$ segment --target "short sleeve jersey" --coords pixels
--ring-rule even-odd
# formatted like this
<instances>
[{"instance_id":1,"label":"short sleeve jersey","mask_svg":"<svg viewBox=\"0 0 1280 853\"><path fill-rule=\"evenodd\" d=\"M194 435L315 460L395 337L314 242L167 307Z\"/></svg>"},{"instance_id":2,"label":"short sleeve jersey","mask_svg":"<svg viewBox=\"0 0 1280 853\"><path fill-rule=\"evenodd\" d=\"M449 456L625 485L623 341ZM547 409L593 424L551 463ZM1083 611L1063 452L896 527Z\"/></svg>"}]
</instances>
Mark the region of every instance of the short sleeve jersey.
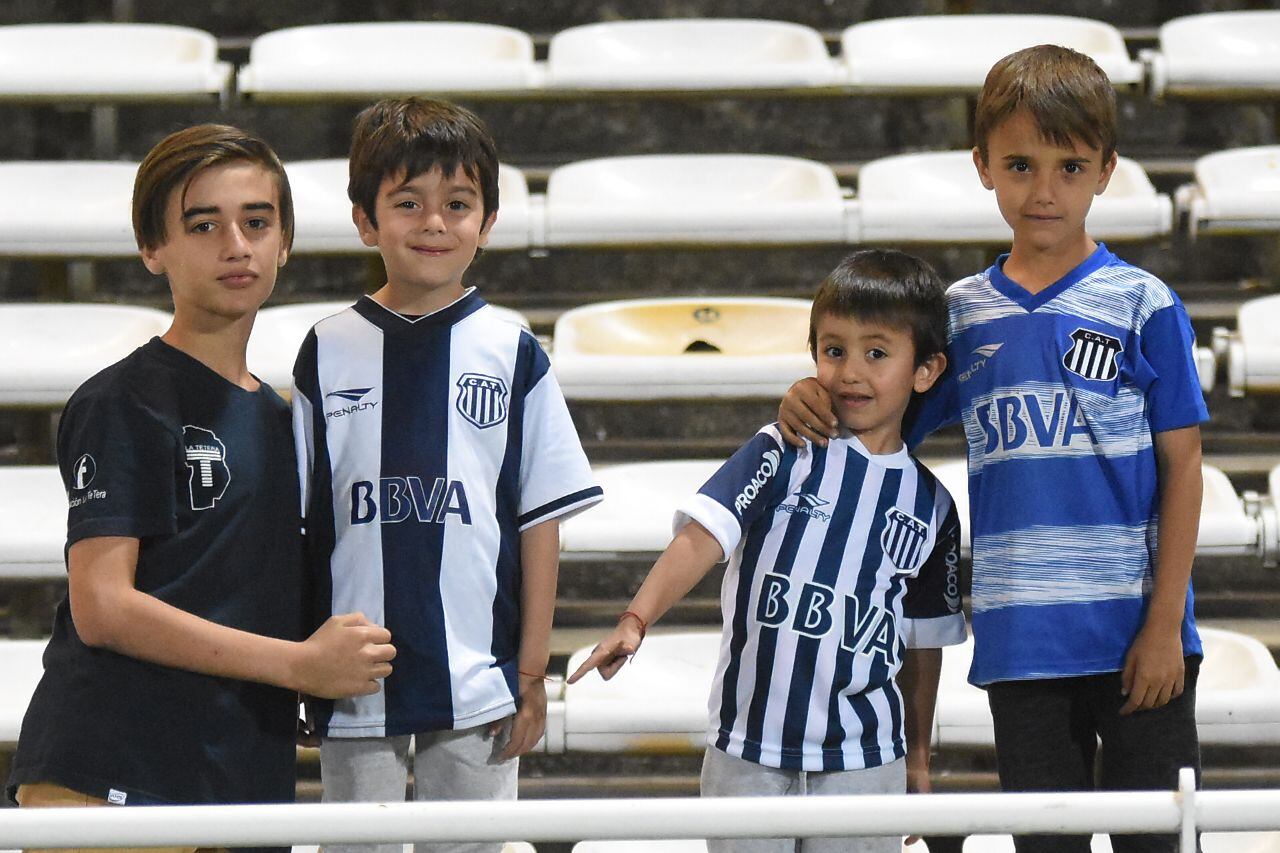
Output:
<instances>
[{"instance_id":1,"label":"short sleeve jersey","mask_svg":"<svg viewBox=\"0 0 1280 853\"><path fill-rule=\"evenodd\" d=\"M676 514L676 530L693 519L714 535L729 560L720 594L724 621L720 654L709 702L709 744L734 756L766 766L805 771L854 770L887 764L905 755L903 698L894 681L906 648L934 648L962 642L966 634L958 586L959 525L953 502L943 486L903 448L895 454L871 455L855 437L831 440L827 448L789 446L771 424L738 450Z\"/></svg>"},{"instance_id":2,"label":"short sleeve jersey","mask_svg":"<svg viewBox=\"0 0 1280 853\"><path fill-rule=\"evenodd\" d=\"M367 298L316 325L303 343L295 369L294 416L306 512L310 569L317 579L318 616L357 610L390 630L397 653L393 671L377 694L318 705L320 725L332 737L386 736L476 726L514 713L518 693L516 668L520 634L520 532L530 526L582 510L601 498L547 357L528 330L506 320L471 290L451 305L421 318L408 319Z\"/></svg>"},{"instance_id":3,"label":"short sleeve jersey","mask_svg":"<svg viewBox=\"0 0 1280 853\"><path fill-rule=\"evenodd\" d=\"M977 685L1004 680L1082 675L1119 670L1142 621L1151 587L1158 526L1159 494L1154 434L1197 424L1208 418L1193 358L1194 335L1181 301L1164 283L1100 247L1061 280L1033 296L1002 273L1003 257L989 269L949 288L949 372L928 397L912 432L912 442L943 423L962 420L967 440L972 529L974 658L970 678ZM1201 654L1189 588L1181 637L1186 654Z\"/></svg>"},{"instance_id":4,"label":"short sleeve jersey","mask_svg":"<svg viewBox=\"0 0 1280 853\"><path fill-rule=\"evenodd\" d=\"M233 385L181 351L155 339L84 383L67 404L58 429L57 458L69 501L67 548L90 537L119 536L140 539L135 587L173 606L222 625L286 640L300 640L303 617L300 519L288 405L265 383L254 393ZM67 599L57 607L53 634L44 656L44 671L24 720L9 784L52 782L89 795L124 804L195 804L293 801L297 694L275 687L214 677L162 666L85 645L78 636Z\"/></svg>"}]
</instances>

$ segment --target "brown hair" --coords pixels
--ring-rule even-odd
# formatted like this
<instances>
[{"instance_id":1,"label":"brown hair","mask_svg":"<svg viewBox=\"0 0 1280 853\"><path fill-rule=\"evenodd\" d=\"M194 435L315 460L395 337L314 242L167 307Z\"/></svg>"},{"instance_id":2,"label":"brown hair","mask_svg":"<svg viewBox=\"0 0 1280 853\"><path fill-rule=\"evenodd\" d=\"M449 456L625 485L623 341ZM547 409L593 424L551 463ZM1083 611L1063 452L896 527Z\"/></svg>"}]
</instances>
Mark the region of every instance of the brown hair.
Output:
<instances>
[{"instance_id":1,"label":"brown hair","mask_svg":"<svg viewBox=\"0 0 1280 853\"><path fill-rule=\"evenodd\" d=\"M996 127L1018 110L1027 110L1046 141L1064 147L1072 147L1078 141L1101 151L1104 164L1114 152L1116 133L1116 102L1114 88L1106 73L1088 56L1068 48L1055 45L1039 45L1015 52L999 60L989 71L977 104L974 131L976 146L983 162L987 162L989 137Z\"/></svg>"},{"instance_id":2,"label":"brown hair","mask_svg":"<svg viewBox=\"0 0 1280 853\"><path fill-rule=\"evenodd\" d=\"M439 166L443 174L450 175L459 167L480 186L485 222L498 208L498 163L495 143L481 120L469 110L448 102L417 97L381 100L363 111L356 117L349 157L348 198L361 208L373 226L377 227L375 207L379 187L384 178L403 172L406 181Z\"/></svg>"},{"instance_id":3,"label":"brown hair","mask_svg":"<svg viewBox=\"0 0 1280 853\"><path fill-rule=\"evenodd\" d=\"M934 354L944 351L947 343L947 310L944 286L935 270L926 261L897 250L865 249L846 256L820 285L812 303L809 334L809 350L816 359L818 321L824 316L853 317L911 331L914 348L914 366L918 367Z\"/></svg>"},{"instance_id":4,"label":"brown hair","mask_svg":"<svg viewBox=\"0 0 1280 853\"><path fill-rule=\"evenodd\" d=\"M184 193L197 174L210 167L241 161L261 166L274 177L278 192L279 214L285 250L291 249L294 233L294 212L289 182L282 163L267 143L253 134L228 125L202 124L171 133L155 145L140 164L135 180L132 201L132 218L135 238L140 249L154 249L166 243L165 210L173 191Z\"/></svg>"}]
</instances>

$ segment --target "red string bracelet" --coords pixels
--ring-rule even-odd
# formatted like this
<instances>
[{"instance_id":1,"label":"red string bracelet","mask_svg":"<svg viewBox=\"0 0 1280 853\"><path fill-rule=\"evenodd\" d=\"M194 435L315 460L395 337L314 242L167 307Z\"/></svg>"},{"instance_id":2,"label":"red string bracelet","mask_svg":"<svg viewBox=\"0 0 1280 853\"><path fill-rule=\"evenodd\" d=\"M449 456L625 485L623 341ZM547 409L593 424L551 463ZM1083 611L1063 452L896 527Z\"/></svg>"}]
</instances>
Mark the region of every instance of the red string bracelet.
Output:
<instances>
[{"instance_id":1,"label":"red string bracelet","mask_svg":"<svg viewBox=\"0 0 1280 853\"><path fill-rule=\"evenodd\" d=\"M533 678L541 679L545 681L551 681L552 679L544 673L540 674L536 674L523 671L517 670L518 674L528 677Z\"/></svg>"},{"instance_id":2,"label":"red string bracelet","mask_svg":"<svg viewBox=\"0 0 1280 853\"><path fill-rule=\"evenodd\" d=\"M646 621L636 613L634 611L626 610L619 617L619 621L626 617L630 616L636 620L640 629L640 637L642 641L646 634L648 625Z\"/></svg>"}]
</instances>

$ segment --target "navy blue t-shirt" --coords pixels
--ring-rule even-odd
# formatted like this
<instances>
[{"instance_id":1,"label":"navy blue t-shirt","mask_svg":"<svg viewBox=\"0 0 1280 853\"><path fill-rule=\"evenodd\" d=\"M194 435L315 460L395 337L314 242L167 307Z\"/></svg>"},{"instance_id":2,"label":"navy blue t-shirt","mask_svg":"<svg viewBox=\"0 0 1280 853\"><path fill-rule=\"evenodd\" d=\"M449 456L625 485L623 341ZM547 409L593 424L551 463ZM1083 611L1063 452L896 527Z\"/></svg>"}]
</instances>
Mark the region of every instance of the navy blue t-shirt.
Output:
<instances>
[{"instance_id":1,"label":"navy blue t-shirt","mask_svg":"<svg viewBox=\"0 0 1280 853\"><path fill-rule=\"evenodd\" d=\"M122 536L140 539L135 587L176 607L222 625L289 640L301 639L302 621L300 507L288 407L268 385L249 393L180 351L155 339L81 385L64 409L58 433L58 461L69 499L68 546L89 537ZM8 787L11 799L19 783L54 783L117 804L253 803L291 801L294 795L296 695L276 687L197 674L86 646L77 635L67 599L57 607L53 635L44 656L45 670L25 717Z\"/></svg>"}]
</instances>

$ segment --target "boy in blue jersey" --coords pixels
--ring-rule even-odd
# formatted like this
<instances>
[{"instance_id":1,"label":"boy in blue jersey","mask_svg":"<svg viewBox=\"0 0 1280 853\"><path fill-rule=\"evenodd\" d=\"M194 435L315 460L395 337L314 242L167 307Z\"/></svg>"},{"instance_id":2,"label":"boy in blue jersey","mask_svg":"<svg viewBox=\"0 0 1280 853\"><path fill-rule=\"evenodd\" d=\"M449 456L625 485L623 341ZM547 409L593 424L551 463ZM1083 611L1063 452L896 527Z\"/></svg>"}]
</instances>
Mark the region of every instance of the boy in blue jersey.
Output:
<instances>
[{"instance_id":1,"label":"boy in blue jersey","mask_svg":"<svg viewBox=\"0 0 1280 853\"><path fill-rule=\"evenodd\" d=\"M387 272L387 285L309 332L295 366L294 412L312 572L317 576L321 615L354 602L395 637L398 655L394 671L377 695L317 704L325 802L403 800L412 740L415 799L510 799L516 796L517 756L534 747L544 731L547 700L544 685L557 580L560 520L601 499L547 357L528 330L508 321L463 284L463 276L489 234L498 211L498 164L494 143L476 116L453 104L407 97L379 102L357 117L351 149L349 194L361 239L380 253ZM499 850L499 844L419 845L416 849Z\"/></svg>"},{"instance_id":2,"label":"boy in blue jersey","mask_svg":"<svg viewBox=\"0 0 1280 853\"><path fill-rule=\"evenodd\" d=\"M334 697L375 692L394 654L387 631L354 614L333 617L306 640L298 498L289 406L246 368L246 347L257 311L270 294L293 241L293 209L285 169L265 141L232 126L200 125L169 134L140 163L133 191L133 229L146 269L167 278L175 310L169 329L80 385L61 414L56 451L69 502L66 551L68 595L58 606L42 675L24 719L6 795L25 808L54 806L260 803L294 800L298 691Z\"/></svg>"},{"instance_id":3,"label":"boy in blue jersey","mask_svg":"<svg viewBox=\"0 0 1280 853\"><path fill-rule=\"evenodd\" d=\"M866 250L847 257L823 283L813 302L809 338L819 383L838 404L839 435L824 446L790 447L773 424L760 429L676 514L675 535L611 633L569 679L571 684L594 668L610 679L640 647L647 629L720 561L729 560L722 587L723 639L709 706L710 728L702 776L703 796L822 795L927 791L930 739L942 646L964 641L957 577L959 526L952 498L932 474L909 455L901 436L902 418L913 396L930 388L945 368L945 304L941 283L929 265L901 252ZM802 851L897 853L899 838L808 838L798 842ZM797 839L710 839L710 851L794 852Z\"/></svg>"},{"instance_id":4,"label":"boy in blue jersey","mask_svg":"<svg viewBox=\"0 0 1280 853\"><path fill-rule=\"evenodd\" d=\"M1191 325L1179 298L1159 279L1120 260L1088 235L1084 222L1094 196L1104 191L1115 167L1115 99L1111 82L1091 59L1068 49L1045 45L1013 53L991 68L976 110L974 165L1014 233L1012 249L987 270L948 289L950 373L934 388L911 432L916 441L938 426L962 420L967 435L973 542L973 625L976 649L969 680L989 691L1002 787L1011 791L1092 789L1098 738L1103 742L1100 783L1104 789L1168 789L1176 786L1179 767L1199 767L1193 692L1202 651L1193 615L1190 581L1202 494L1199 424L1208 418L1193 362ZM829 403L813 386L790 391L781 415L785 436L820 439ZM1088 837L1017 838L1018 851L1088 851ZM1177 838L1145 835L1112 838L1117 852L1176 850Z\"/></svg>"}]
</instances>

